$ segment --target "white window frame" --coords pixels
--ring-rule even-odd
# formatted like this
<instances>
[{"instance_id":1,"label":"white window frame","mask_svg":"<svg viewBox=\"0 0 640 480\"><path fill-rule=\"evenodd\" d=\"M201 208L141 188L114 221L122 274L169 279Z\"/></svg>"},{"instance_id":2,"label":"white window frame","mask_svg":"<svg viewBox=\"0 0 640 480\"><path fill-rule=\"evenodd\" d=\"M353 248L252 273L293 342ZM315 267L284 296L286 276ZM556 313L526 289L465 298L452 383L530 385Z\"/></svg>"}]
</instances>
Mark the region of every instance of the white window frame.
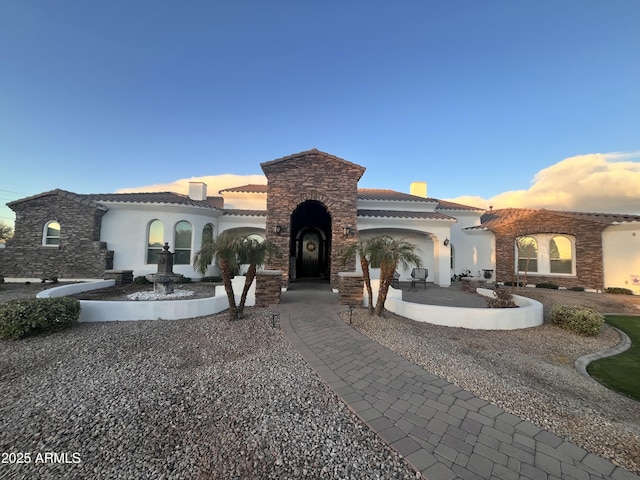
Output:
<instances>
[{"instance_id":1,"label":"white window frame","mask_svg":"<svg viewBox=\"0 0 640 480\"><path fill-rule=\"evenodd\" d=\"M42 241L42 246L56 248L60 247L61 233L61 226L59 220L49 220L45 225L43 230ZM58 236L52 236L48 235L49 226L54 223L58 225ZM50 239L57 239L57 243L50 243Z\"/></svg>"},{"instance_id":2,"label":"white window frame","mask_svg":"<svg viewBox=\"0 0 640 480\"><path fill-rule=\"evenodd\" d=\"M150 251L157 251L158 253L162 251L165 236L164 227L164 222L157 218L155 218L147 223L146 230L146 239L145 260L145 264L150 265L157 264L157 262L150 262ZM159 222L162 227L162 231L163 233L161 245L160 247L152 247L150 244L151 228L155 221Z\"/></svg>"},{"instance_id":3,"label":"white window frame","mask_svg":"<svg viewBox=\"0 0 640 480\"><path fill-rule=\"evenodd\" d=\"M527 272L528 276L572 277L576 277L576 240L574 236L565 234L548 234L533 234L523 235L518 238L527 237L532 237L537 243L537 271L533 272ZM553 238L562 237L568 239L571 245L571 273L551 273L550 243ZM519 264L518 251L518 245L516 240L514 247L515 249L515 264L514 269L516 274L524 274L524 271L518 271Z\"/></svg>"},{"instance_id":4,"label":"white window frame","mask_svg":"<svg viewBox=\"0 0 640 480\"><path fill-rule=\"evenodd\" d=\"M173 229L174 233L174 265L189 265L191 262L191 258L193 247L193 233L194 231L193 226L190 221L185 220L181 220L176 222ZM190 240L189 241L189 248L182 247L178 247L177 245L178 225L182 223L186 223L189 227ZM187 251L189 252L189 261L185 262L178 262L178 253Z\"/></svg>"}]
</instances>

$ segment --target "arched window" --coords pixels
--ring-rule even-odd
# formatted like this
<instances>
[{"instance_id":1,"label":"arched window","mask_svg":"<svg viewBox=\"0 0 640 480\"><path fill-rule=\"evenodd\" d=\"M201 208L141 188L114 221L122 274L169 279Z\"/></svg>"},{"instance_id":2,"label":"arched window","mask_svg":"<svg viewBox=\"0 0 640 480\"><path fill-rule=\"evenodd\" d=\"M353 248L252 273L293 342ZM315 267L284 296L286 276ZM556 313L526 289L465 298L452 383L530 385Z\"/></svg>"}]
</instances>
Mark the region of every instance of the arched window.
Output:
<instances>
[{"instance_id":1,"label":"arched window","mask_svg":"<svg viewBox=\"0 0 640 480\"><path fill-rule=\"evenodd\" d=\"M213 225L211 224L207 224L203 227L202 238L202 243L204 243L209 242L213 240Z\"/></svg>"},{"instance_id":2,"label":"arched window","mask_svg":"<svg viewBox=\"0 0 640 480\"><path fill-rule=\"evenodd\" d=\"M49 221L45 226L43 240L43 245L54 246L59 246L60 242L61 231L59 222L55 221Z\"/></svg>"},{"instance_id":3,"label":"arched window","mask_svg":"<svg viewBox=\"0 0 640 480\"><path fill-rule=\"evenodd\" d=\"M259 234L251 234L246 237L245 236L245 240L254 240L259 243L261 243L265 240L263 236Z\"/></svg>"},{"instance_id":4,"label":"arched window","mask_svg":"<svg viewBox=\"0 0 640 480\"><path fill-rule=\"evenodd\" d=\"M534 238L526 236L527 237L521 237L517 239L518 265L518 272L538 272L538 246L536 241Z\"/></svg>"},{"instance_id":5,"label":"arched window","mask_svg":"<svg viewBox=\"0 0 640 480\"><path fill-rule=\"evenodd\" d=\"M164 244L164 228L163 223L159 220L153 220L148 226L147 239L148 237L147 259L146 264L157 264L158 257L158 253L161 252Z\"/></svg>"},{"instance_id":6,"label":"arched window","mask_svg":"<svg viewBox=\"0 0 640 480\"><path fill-rule=\"evenodd\" d=\"M550 269L550 273L565 274L571 274L573 270L573 265L572 244L570 240L563 236L555 236L550 241L549 247Z\"/></svg>"},{"instance_id":7,"label":"arched window","mask_svg":"<svg viewBox=\"0 0 640 480\"><path fill-rule=\"evenodd\" d=\"M186 221L179 221L175 227L175 235L174 260L174 264L178 265L183 264L187 265L191 263L191 251L192 231L192 227L190 223Z\"/></svg>"}]
</instances>

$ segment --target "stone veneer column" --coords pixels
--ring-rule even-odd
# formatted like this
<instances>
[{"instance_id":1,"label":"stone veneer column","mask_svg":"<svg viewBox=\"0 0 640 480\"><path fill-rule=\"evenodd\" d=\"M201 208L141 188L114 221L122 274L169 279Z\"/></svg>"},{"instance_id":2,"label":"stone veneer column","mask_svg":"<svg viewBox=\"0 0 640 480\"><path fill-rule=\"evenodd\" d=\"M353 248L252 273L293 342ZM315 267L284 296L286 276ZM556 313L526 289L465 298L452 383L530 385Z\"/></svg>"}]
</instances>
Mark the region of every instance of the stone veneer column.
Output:
<instances>
[{"instance_id":1,"label":"stone veneer column","mask_svg":"<svg viewBox=\"0 0 640 480\"><path fill-rule=\"evenodd\" d=\"M282 284L282 270L263 270L256 273L256 301L255 305L259 307L267 307L272 304L280 304Z\"/></svg>"},{"instance_id":2,"label":"stone veneer column","mask_svg":"<svg viewBox=\"0 0 640 480\"><path fill-rule=\"evenodd\" d=\"M338 274L339 282L339 303L343 305L362 306L364 295L364 280L363 275L355 272L341 272Z\"/></svg>"},{"instance_id":3,"label":"stone veneer column","mask_svg":"<svg viewBox=\"0 0 640 480\"><path fill-rule=\"evenodd\" d=\"M355 269L355 259L346 265L341 262L341 252L350 244L356 241L357 229L357 184L364 172L365 168L316 149L260 164L268 180L266 232L267 238L281 249L284 256L269 263L268 268L282 270L284 285L288 285L289 275L289 257L291 214L299 205L306 201L318 201L326 208L331 218L331 238L330 269L331 287L338 288L338 271ZM346 238L342 232L345 226L350 227L353 233ZM275 226L279 226L283 229L278 236L274 231Z\"/></svg>"}]
</instances>

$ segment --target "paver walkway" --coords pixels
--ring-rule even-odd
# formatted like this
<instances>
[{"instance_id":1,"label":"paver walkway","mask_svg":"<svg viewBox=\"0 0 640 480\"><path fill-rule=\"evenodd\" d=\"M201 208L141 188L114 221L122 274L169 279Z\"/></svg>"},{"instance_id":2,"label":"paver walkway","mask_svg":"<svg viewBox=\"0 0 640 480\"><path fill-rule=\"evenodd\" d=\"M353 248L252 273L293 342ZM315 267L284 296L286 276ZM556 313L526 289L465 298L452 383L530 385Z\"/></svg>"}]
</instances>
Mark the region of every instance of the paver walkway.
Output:
<instances>
[{"instance_id":1,"label":"paver walkway","mask_svg":"<svg viewBox=\"0 0 640 480\"><path fill-rule=\"evenodd\" d=\"M362 335L337 316L347 308L337 304L337 295L331 292L327 285L295 284L282 297L282 303L275 307L281 314L281 326L288 338L306 361L349 407L353 412L425 477L432 480L461 478L466 479L515 479L520 478L543 479L591 479L600 478L640 480L638 476L565 440L495 406L407 361L395 353Z\"/></svg>"}]
</instances>

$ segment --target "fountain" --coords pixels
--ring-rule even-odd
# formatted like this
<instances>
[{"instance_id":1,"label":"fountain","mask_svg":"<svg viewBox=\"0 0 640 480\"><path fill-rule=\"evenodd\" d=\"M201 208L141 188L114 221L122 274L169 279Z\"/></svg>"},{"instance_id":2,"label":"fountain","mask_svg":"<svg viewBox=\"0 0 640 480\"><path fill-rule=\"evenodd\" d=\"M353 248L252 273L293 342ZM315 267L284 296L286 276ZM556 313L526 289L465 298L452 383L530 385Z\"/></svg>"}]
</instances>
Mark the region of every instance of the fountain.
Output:
<instances>
[{"instance_id":1,"label":"fountain","mask_svg":"<svg viewBox=\"0 0 640 480\"><path fill-rule=\"evenodd\" d=\"M154 283L154 292L159 294L166 295L173 293L174 289L174 282L179 280L184 276L181 274L177 274L173 273L173 258L174 254L170 252L168 243L165 243L162 251L158 253L158 273L146 275L145 278Z\"/></svg>"}]
</instances>

